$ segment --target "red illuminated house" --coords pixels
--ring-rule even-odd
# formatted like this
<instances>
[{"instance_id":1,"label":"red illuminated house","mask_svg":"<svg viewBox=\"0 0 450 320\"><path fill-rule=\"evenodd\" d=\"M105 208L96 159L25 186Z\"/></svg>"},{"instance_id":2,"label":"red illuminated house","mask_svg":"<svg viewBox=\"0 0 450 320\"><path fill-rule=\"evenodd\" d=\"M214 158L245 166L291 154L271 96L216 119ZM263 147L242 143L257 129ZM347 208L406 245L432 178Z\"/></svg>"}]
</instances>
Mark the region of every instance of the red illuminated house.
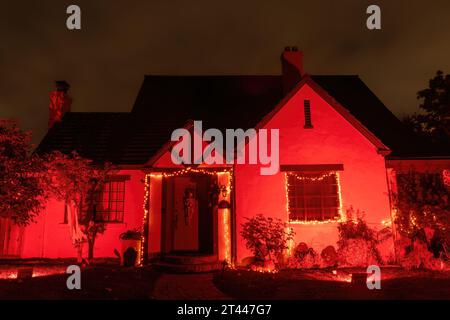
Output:
<instances>
[{"instance_id":1,"label":"red illuminated house","mask_svg":"<svg viewBox=\"0 0 450 320\"><path fill-rule=\"evenodd\" d=\"M95 253L97 257L114 257L114 249L120 249L119 235L126 230L137 228L145 230L144 256L156 258L185 253L210 257L210 261L230 260L237 264L250 255L240 234L241 224L249 217L259 214L281 218L296 230L295 242L305 242L317 251L329 245L336 245L338 222L345 219L345 213L350 207L364 211L367 222L374 228L380 228L391 219L392 208L390 199L395 183L395 174L404 170L442 170L450 167L449 157L423 148L403 130L400 122L370 90L358 76L312 76L303 72L302 53L294 48L287 48L282 55L282 74L249 76L146 76L130 113L87 113L64 110L68 100L62 98L51 113L50 127L37 152L57 150L68 152L74 151L97 162L110 161L122 169L106 186L97 218L107 222L107 231L96 240ZM278 128L280 132L280 173L270 176L260 176L259 165L211 166L203 165L193 168L173 165L170 156L170 137L173 130L188 125L190 120L202 120L204 128ZM68 231L65 203L51 201L35 223L18 236L19 242L10 241L9 255L55 258L77 256ZM195 196L195 209L187 214L185 196L187 191ZM393 241L382 250L385 258L393 255ZM60 88L60 96L67 97L67 88Z\"/></svg>"}]
</instances>

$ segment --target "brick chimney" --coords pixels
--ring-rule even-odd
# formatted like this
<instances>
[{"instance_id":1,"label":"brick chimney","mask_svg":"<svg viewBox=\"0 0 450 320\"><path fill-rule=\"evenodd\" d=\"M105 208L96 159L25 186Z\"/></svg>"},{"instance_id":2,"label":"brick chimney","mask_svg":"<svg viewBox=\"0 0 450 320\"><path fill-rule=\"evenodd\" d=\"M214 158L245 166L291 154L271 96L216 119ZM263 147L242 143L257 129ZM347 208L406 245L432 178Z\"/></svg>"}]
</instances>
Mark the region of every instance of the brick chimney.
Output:
<instances>
[{"instance_id":1,"label":"brick chimney","mask_svg":"<svg viewBox=\"0 0 450 320\"><path fill-rule=\"evenodd\" d=\"M283 93L286 94L294 88L296 84L300 81L303 74L303 52L299 51L297 47L285 47L285 49L281 56L282 72L283 89Z\"/></svg>"},{"instance_id":2,"label":"brick chimney","mask_svg":"<svg viewBox=\"0 0 450 320\"><path fill-rule=\"evenodd\" d=\"M57 122L61 121L65 113L70 111L72 99L68 93L70 86L66 81L55 81L56 89L50 93L49 117L48 126L49 129Z\"/></svg>"}]
</instances>

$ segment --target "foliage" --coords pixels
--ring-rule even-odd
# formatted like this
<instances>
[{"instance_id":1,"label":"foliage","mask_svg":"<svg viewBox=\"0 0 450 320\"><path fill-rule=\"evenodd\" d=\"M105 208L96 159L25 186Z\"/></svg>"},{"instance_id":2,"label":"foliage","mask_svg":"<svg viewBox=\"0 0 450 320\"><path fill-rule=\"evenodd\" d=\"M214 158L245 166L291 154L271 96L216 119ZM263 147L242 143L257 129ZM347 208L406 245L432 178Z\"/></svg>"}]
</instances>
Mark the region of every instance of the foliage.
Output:
<instances>
[{"instance_id":1,"label":"foliage","mask_svg":"<svg viewBox=\"0 0 450 320\"><path fill-rule=\"evenodd\" d=\"M442 235L448 245L450 237L449 232L450 228L450 203L449 199L450 195L449 191L443 182L441 174L419 173L411 171L405 174L397 174L398 190L394 196L395 204L397 210L395 220L398 227L398 231L404 236L411 238L416 233L418 229L429 227Z\"/></svg>"},{"instance_id":2,"label":"foliage","mask_svg":"<svg viewBox=\"0 0 450 320\"><path fill-rule=\"evenodd\" d=\"M448 143L450 140L450 74L444 75L443 71L437 71L435 77L429 81L429 87L418 92L417 97L418 99L422 100L419 108L425 112L421 114L415 114L404 119L405 124L418 133L429 137L438 142L444 142Z\"/></svg>"},{"instance_id":3,"label":"foliage","mask_svg":"<svg viewBox=\"0 0 450 320\"><path fill-rule=\"evenodd\" d=\"M345 265L354 266L366 266L375 262L378 263L382 263L382 259L379 251L377 247L378 244L392 236L391 231L387 228L377 231L369 227L364 219L364 215L358 210L355 215L353 208L350 208L347 212L347 221L340 223L338 227L339 236L338 247L338 252L340 263Z\"/></svg>"},{"instance_id":4,"label":"foliage","mask_svg":"<svg viewBox=\"0 0 450 320\"><path fill-rule=\"evenodd\" d=\"M22 131L18 126L16 122L11 120L0 120L0 217L11 218L17 225L29 225L39 213L43 209L45 196L42 186L43 181L42 177L45 171L44 161L35 154L32 154L32 146L30 143L31 133Z\"/></svg>"},{"instance_id":5,"label":"foliage","mask_svg":"<svg viewBox=\"0 0 450 320\"><path fill-rule=\"evenodd\" d=\"M439 270L443 268L443 261L433 256L433 254L429 249L425 239L422 240L417 238L413 239L402 238L397 245L400 249L399 256L400 254L400 261L401 266L408 270L415 269L424 269Z\"/></svg>"},{"instance_id":6,"label":"foliage","mask_svg":"<svg viewBox=\"0 0 450 320\"><path fill-rule=\"evenodd\" d=\"M288 248L287 243L293 239L294 233L292 229L287 227L280 219L275 219L259 214L251 218L246 218L246 222L242 224L241 236L245 239L247 249L251 249L256 261L262 263L267 260L273 260L277 265L281 264L284 250Z\"/></svg>"},{"instance_id":7,"label":"foliage","mask_svg":"<svg viewBox=\"0 0 450 320\"><path fill-rule=\"evenodd\" d=\"M96 193L101 192L103 186L113 172L113 167L108 163L94 166L91 160L83 158L75 152L68 155L58 152L54 152L48 156L49 166L49 172L47 185L49 194L54 196L61 201L65 201L66 205L73 204L76 208L81 229L89 245L89 259L93 258L93 252L96 235L104 233L106 226L104 222L98 220L95 216L96 212L95 208L96 204Z\"/></svg>"},{"instance_id":8,"label":"foliage","mask_svg":"<svg viewBox=\"0 0 450 320\"><path fill-rule=\"evenodd\" d=\"M141 240L141 233L139 230L135 229L131 230L128 230L125 232L121 234L120 234L119 238L122 240Z\"/></svg>"}]
</instances>

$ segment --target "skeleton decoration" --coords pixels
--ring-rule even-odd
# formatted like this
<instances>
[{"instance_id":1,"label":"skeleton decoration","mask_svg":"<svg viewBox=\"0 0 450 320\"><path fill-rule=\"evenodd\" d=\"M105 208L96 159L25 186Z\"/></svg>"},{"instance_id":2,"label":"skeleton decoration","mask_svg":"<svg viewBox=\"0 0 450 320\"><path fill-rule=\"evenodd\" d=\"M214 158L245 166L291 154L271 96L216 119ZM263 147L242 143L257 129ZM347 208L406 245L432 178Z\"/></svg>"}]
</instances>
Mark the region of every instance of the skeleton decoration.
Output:
<instances>
[{"instance_id":1,"label":"skeleton decoration","mask_svg":"<svg viewBox=\"0 0 450 320\"><path fill-rule=\"evenodd\" d=\"M197 204L197 200L195 199L194 190L190 188L186 188L184 194L184 216L185 224L186 226L190 226L192 221L192 218L196 210Z\"/></svg>"}]
</instances>

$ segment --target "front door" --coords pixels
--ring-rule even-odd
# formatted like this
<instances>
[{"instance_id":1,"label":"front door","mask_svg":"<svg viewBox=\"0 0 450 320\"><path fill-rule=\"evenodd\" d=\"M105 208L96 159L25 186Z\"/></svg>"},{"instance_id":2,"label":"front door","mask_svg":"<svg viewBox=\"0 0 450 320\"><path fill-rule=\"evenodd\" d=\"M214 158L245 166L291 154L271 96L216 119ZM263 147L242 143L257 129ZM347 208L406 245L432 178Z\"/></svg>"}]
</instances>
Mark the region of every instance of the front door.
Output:
<instances>
[{"instance_id":1,"label":"front door","mask_svg":"<svg viewBox=\"0 0 450 320\"><path fill-rule=\"evenodd\" d=\"M196 180L188 176L184 177L175 177L174 180L173 199L174 203L173 212L174 227L173 234L173 251L198 251L199 247L198 221L199 217L199 205L197 185Z\"/></svg>"},{"instance_id":2,"label":"front door","mask_svg":"<svg viewBox=\"0 0 450 320\"><path fill-rule=\"evenodd\" d=\"M214 254L215 226L216 222L214 214L214 208L210 203L211 185L213 181L211 176L198 174L187 174L189 175L171 177L166 180L163 187L166 201L166 208L164 209L163 222L162 247L163 252Z\"/></svg>"}]
</instances>

